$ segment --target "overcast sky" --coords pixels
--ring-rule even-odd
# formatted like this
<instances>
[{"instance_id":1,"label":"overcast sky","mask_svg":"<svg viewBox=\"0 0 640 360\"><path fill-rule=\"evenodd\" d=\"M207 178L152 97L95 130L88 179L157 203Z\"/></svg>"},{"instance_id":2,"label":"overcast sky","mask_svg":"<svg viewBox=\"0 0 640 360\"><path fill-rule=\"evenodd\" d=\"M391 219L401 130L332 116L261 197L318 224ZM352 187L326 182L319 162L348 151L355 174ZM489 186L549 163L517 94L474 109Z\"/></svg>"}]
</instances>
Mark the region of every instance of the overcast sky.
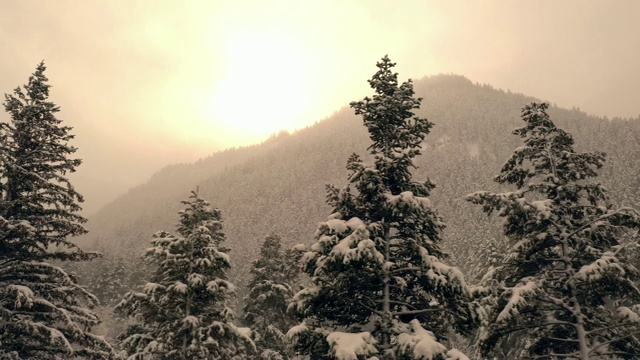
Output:
<instances>
[{"instance_id":1,"label":"overcast sky","mask_svg":"<svg viewBox=\"0 0 640 360\"><path fill-rule=\"evenodd\" d=\"M128 189L147 180L151 174L167 164L194 160L224 148L260 142L276 131L299 129L322 119L349 102L368 94L367 80L375 71L375 62L386 53L395 61L402 80L440 73L462 74L474 81L542 98L566 107L577 106L591 114L637 118L640 112L640 0L430 1L260 1L161 1L157 0L89 1L4 1L0 13L0 92L5 93L26 81L39 61L44 60L52 89L50 98L62 108L59 117L73 127L83 164L74 176L76 187L86 198L85 208L91 212ZM0 120L7 121L7 113L1 112Z\"/></svg>"}]
</instances>

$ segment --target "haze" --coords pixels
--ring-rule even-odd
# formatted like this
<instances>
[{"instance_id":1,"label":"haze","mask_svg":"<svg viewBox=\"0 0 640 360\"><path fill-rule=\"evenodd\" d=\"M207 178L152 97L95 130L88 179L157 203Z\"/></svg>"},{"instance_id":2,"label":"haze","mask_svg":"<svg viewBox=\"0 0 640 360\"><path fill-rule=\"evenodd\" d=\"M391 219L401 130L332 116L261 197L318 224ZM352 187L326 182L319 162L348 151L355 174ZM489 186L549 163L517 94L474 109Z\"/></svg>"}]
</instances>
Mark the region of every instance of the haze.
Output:
<instances>
[{"instance_id":1,"label":"haze","mask_svg":"<svg viewBox=\"0 0 640 360\"><path fill-rule=\"evenodd\" d=\"M595 115L613 117L637 117L640 113L640 40L640 2L632 1L374 1L81 1L5 1L0 14L0 91L6 93L26 82L38 62L44 59L52 88L51 99L62 108L58 116L74 129L79 156L85 161L73 178L77 189L86 196L85 209L89 214L166 165L194 160L225 148L261 142L274 132L303 128L326 117L343 106L370 93L366 80L375 72L375 62L386 53L395 61L402 80L440 73L459 73L474 81L535 96L568 108L575 106ZM7 113L1 112L0 121L8 120Z\"/></svg>"}]
</instances>

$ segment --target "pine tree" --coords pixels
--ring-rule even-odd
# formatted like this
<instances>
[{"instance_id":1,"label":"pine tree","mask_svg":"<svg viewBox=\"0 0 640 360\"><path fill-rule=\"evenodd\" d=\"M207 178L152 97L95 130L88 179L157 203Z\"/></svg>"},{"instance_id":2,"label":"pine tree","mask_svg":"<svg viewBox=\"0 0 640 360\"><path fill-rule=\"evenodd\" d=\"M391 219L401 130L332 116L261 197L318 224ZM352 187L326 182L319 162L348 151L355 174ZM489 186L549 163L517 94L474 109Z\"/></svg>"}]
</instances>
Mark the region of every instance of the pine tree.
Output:
<instances>
[{"instance_id":1,"label":"pine tree","mask_svg":"<svg viewBox=\"0 0 640 360\"><path fill-rule=\"evenodd\" d=\"M251 327L259 335L256 344L261 359L268 360L284 359L288 352L285 334L288 329L295 324L286 310L293 295L292 283L298 275L295 268L291 266L290 260L296 258L289 252L282 252L281 247L281 240L279 236L271 235L266 238L261 249L260 258L254 262L251 271L251 279L249 283L249 293L245 298L244 315L243 319L246 325Z\"/></svg>"},{"instance_id":2,"label":"pine tree","mask_svg":"<svg viewBox=\"0 0 640 360\"><path fill-rule=\"evenodd\" d=\"M104 256L103 258L95 262L91 268L84 268L82 280L86 277L87 288L100 300L101 304L108 306L112 306L119 302L127 291L127 277L129 273L125 259L120 257ZM134 287L132 285L129 289Z\"/></svg>"},{"instance_id":3,"label":"pine tree","mask_svg":"<svg viewBox=\"0 0 640 360\"><path fill-rule=\"evenodd\" d=\"M87 220L77 214L83 199L65 176L81 164L81 160L69 158L77 149L68 144L74 137L55 115L60 109L48 99L50 86L44 73L46 66L40 63L26 85L5 96L4 106L11 118L10 122L0 122L0 348L4 357L50 359L81 357L96 359L107 359L113 356L112 348L104 339L91 333L90 329L101 322L99 317L89 309L99 302L93 295L78 285L77 279L50 262L91 260L100 254L84 252L71 242L68 238L86 233L82 224Z\"/></svg>"},{"instance_id":4,"label":"pine tree","mask_svg":"<svg viewBox=\"0 0 640 360\"><path fill-rule=\"evenodd\" d=\"M640 228L640 214L632 208L616 206L609 201L605 188L592 180L604 163L605 154L597 152L576 152L573 148L574 142L570 134L556 127L547 114L548 104L531 103L523 108L521 116L526 125L512 132L524 139L524 146L517 148L494 180L499 183L515 185L517 191L501 193L479 192L468 196L471 202L482 205L484 211L490 214L495 211L504 219L504 232L511 244L501 264L492 269L484 280L495 285L495 297L489 297L491 309L480 343L485 354L507 343L519 346L518 353L511 353L510 357L553 358L638 358L640 354L640 291L634 284L640 274L631 262L630 251L636 244L619 241L624 235Z\"/></svg>"},{"instance_id":5,"label":"pine tree","mask_svg":"<svg viewBox=\"0 0 640 360\"><path fill-rule=\"evenodd\" d=\"M372 141L369 149L375 163L367 165L355 154L348 159L349 183L343 190L329 185L327 202L334 210L326 222L320 224L315 236L316 241L302 259L306 273L310 275L313 285L295 294L295 309L304 319L303 323L291 329L288 334L294 340L297 352L311 355L313 359L335 358L362 358L375 355L387 359L421 359L444 358L448 350L440 343L453 328L462 331L473 324L472 313L468 299L469 291L460 270L444 263L446 255L441 246L441 233L445 225L427 198L434 185L430 181L418 182L412 180L413 159L421 154L420 145L434 124L413 114L413 110L418 108L422 99L415 98L411 80L398 85L397 74L392 72L394 65L386 55L377 65L379 70L368 83L375 91L374 97L351 103L357 115L362 115ZM457 351L450 351L449 355L452 359Z\"/></svg>"},{"instance_id":6,"label":"pine tree","mask_svg":"<svg viewBox=\"0 0 640 360\"><path fill-rule=\"evenodd\" d=\"M212 208L194 192L188 201L183 201L187 208L180 212L180 222L177 228L179 236L175 236L163 231L154 234L151 248L147 249L144 258L157 266L151 281L146 284L143 292L128 292L115 310L140 322L130 327L121 337L123 347L132 359L231 359L253 349L253 342L240 332L233 322L235 315L229 305L236 291L235 286L226 278L230 267L230 261L223 243L225 239L222 227L220 210Z\"/></svg>"}]
</instances>

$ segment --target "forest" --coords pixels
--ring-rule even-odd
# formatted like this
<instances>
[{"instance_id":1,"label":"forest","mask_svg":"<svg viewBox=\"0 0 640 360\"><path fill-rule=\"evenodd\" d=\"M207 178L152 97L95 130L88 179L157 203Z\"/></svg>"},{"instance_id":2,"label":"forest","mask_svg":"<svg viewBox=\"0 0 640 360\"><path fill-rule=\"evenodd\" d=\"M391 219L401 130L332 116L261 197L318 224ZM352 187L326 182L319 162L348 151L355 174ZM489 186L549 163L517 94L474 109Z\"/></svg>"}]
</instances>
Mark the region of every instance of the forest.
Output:
<instances>
[{"instance_id":1,"label":"forest","mask_svg":"<svg viewBox=\"0 0 640 360\"><path fill-rule=\"evenodd\" d=\"M61 109L51 101L45 63L40 63L25 85L4 96L8 122L0 122L0 359L337 359L341 360L588 359L640 359L640 119L607 119L471 81L460 75L439 75L402 83L392 61L385 55L368 81L372 93L302 131L277 133L261 144L222 151L193 163L170 165L87 218L80 214L83 197L66 177L83 163L74 156L73 130L55 115Z\"/></svg>"}]
</instances>

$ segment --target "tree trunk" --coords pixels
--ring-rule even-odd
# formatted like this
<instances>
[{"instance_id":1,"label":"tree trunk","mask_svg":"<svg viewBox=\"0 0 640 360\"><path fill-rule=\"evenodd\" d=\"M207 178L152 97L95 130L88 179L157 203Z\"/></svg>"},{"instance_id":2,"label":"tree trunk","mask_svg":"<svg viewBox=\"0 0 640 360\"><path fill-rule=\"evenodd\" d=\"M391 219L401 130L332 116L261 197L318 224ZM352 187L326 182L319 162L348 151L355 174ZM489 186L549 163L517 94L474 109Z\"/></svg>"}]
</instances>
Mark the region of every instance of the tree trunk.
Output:
<instances>
[{"instance_id":1,"label":"tree trunk","mask_svg":"<svg viewBox=\"0 0 640 360\"><path fill-rule=\"evenodd\" d=\"M188 287L187 292L185 308L185 317L186 317L190 316L191 296L191 292L189 288ZM183 338L182 351L183 356L186 356L186 350L188 342L187 333L185 333ZM194 254L191 254L189 268L189 272L187 278L188 280L189 274L190 276L193 270L193 262L192 255Z\"/></svg>"},{"instance_id":2,"label":"tree trunk","mask_svg":"<svg viewBox=\"0 0 640 360\"><path fill-rule=\"evenodd\" d=\"M584 326L584 320L578 300L575 295L576 291L574 285L568 282L567 287L570 293L570 297L569 299L573 314L576 320L575 327L577 332L578 338L580 358L582 360L589 360L589 350L587 344L587 335ZM561 243L564 263L564 270L568 275L573 276L574 272L566 260L569 256L568 238L564 238Z\"/></svg>"},{"instance_id":3,"label":"tree trunk","mask_svg":"<svg viewBox=\"0 0 640 360\"><path fill-rule=\"evenodd\" d=\"M390 306L390 276L389 269L385 266L383 266L384 277L383 280L383 330L383 337L381 347L385 350L389 348L390 344L392 322ZM384 225L384 257L385 263L390 261L389 229Z\"/></svg>"},{"instance_id":4,"label":"tree trunk","mask_svg":"<svg viewBox=\"0 0 640 360\"><path fill-rule=\"evenodd\" d=\"M575 306L576 313L581 314L576 317L577 321L575 327L577 331L578 337L580 356L580 360L589 360L589 351L587 343L587 335L585 329L580 307L576 300Z\"/></svg>"}]
</instances>

